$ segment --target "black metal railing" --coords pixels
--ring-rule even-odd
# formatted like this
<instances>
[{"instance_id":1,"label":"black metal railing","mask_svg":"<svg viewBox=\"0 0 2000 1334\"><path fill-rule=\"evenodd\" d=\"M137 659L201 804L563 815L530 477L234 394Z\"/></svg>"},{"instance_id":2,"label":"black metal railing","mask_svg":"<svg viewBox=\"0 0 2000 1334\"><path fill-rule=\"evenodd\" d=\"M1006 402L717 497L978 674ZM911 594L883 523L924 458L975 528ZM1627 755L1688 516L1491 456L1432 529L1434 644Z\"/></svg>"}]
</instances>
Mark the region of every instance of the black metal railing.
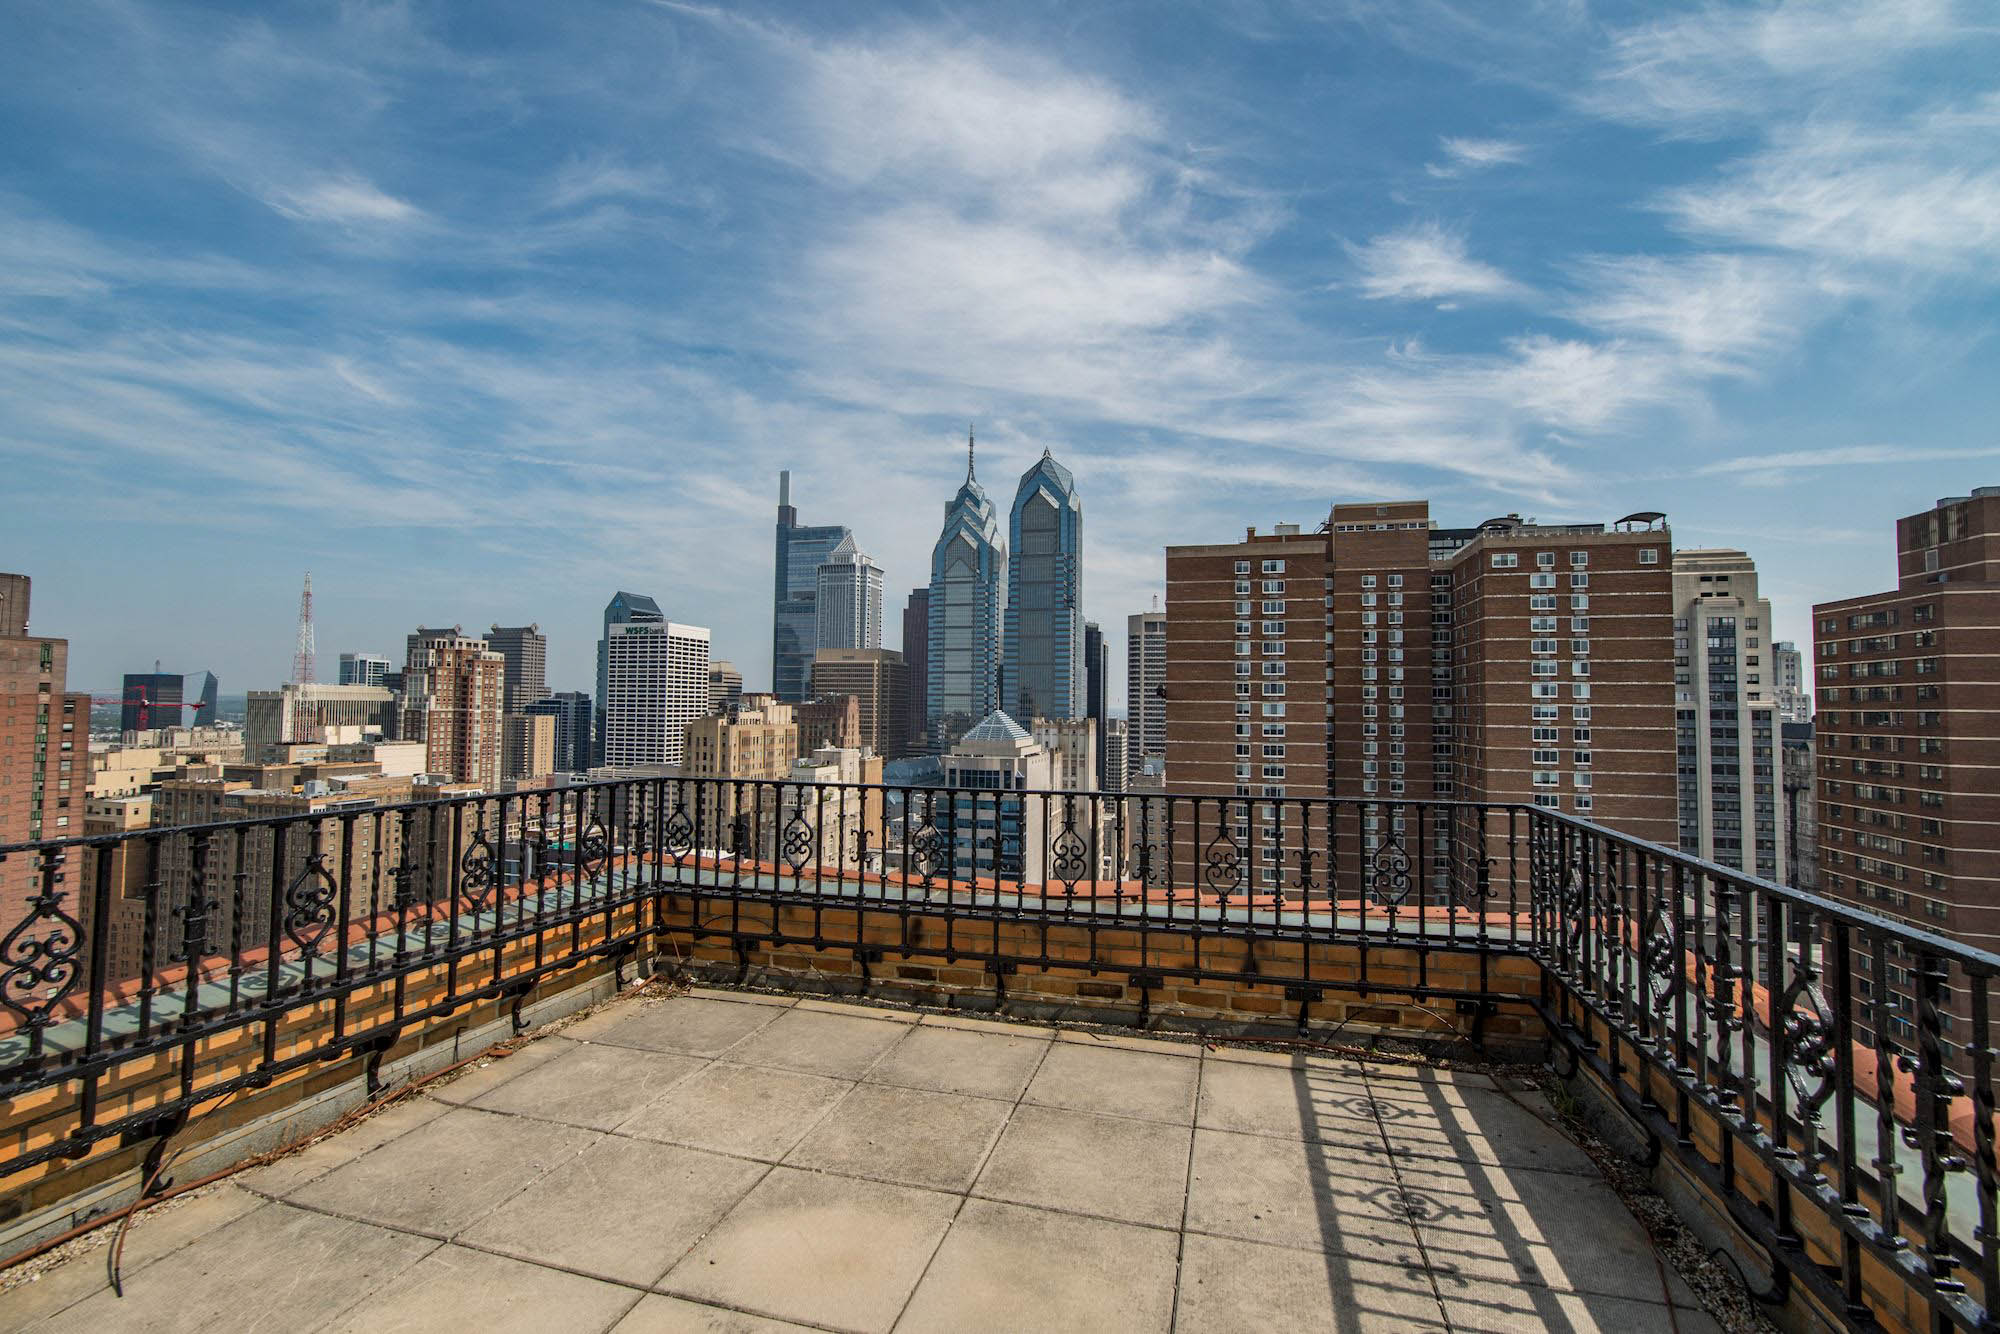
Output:
<instances>
[{"instance_id":1,"label":"black metal railing","mask_svg":"<svg viewBox=\"0 0 2000 1334\"><path fill-rule=\"evenodd\" d=\"M1546 809L1512 804L903 788L848 783L647 777L520 793L319 809L261 819L0 846L0 1097L59 1090L56 1133L11 1135L0 1177L116 1139L164 1139L198 1106L313 1063L364 1054L374 1066L403 1034L477 1002L519 1002L556 974L592 965L622 969L642 950L713 944L746 961L754 950L847 951L859 967L932 956L983 969L997 991L1022 969L1088 969L1149 995L1177 980L1283 988L1303 1023L1321 999L1358 994L1459 1001L1475 1025L1495 1001L1486 970L1511 955L1539 966L1539 1009L1561 1054L1594 1072L1772 1253L1774 1270L1857 1316L1864 1310L1864 1258L1873 1256L1921 1296L1938 1324L1981 1329L1999 1280L1991 998L1999 958L1870 913L1744 875ZM1309 948L1258 948L1286 944L1351 946L1332 970ZM139 1106L125 1096L142 1067L151 1081ZM225 1037L249 1048L214 1058Z\"/></svg>"}]
</instances>

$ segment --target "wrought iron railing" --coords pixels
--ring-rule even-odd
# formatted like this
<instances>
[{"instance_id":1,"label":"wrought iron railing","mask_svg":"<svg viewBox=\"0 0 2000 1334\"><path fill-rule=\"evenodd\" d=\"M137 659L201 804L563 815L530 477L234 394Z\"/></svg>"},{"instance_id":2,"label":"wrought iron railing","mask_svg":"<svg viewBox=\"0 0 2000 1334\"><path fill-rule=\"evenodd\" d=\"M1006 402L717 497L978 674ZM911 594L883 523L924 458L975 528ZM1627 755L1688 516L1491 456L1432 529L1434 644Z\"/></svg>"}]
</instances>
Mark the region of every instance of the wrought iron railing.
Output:
<instances>
[{"instance_id":1,"label":"wrought iron railing","mask_svg":"<svg viewBox=\"0 0 2000 1334\"><path fill-rule=\"evenodd\" d=\"M1541 973L1539 1008L1561 1057L1588 1069L1771 1250L1773 1272L1861 1319L1875 1271L1894 1275L1939 1324L1981 1329L1999 1280L1991 995L2000 958L1875 915L1759 880L1538 807L1502 804L1006 791L650 777L520 793L312 811L275 818L0 846L0 890L10 890L0 943L0 1098L57 1095L56 1120L0 1144L0 1181L28 1167L173 1133L193 1108L317 1063L363 1054L370 1069L408 1032L473 1004L520 1001L555 975L591 965L622 970L639 951L719 944L746 962L753 950L846 951L860 968L938 955L983 972L1000 991L1024 969L1101 971L1146 998L1177 981L1281 989L1303 1022L1322 998L1361 995L1456 1001L1475 1027L1493 1002L1486 969L1511 956ZM1057 926L1090 942L1087 954L1049 943ZM1338 970L1314 947L1342 946Z\"/></svg>"}]
</instances>

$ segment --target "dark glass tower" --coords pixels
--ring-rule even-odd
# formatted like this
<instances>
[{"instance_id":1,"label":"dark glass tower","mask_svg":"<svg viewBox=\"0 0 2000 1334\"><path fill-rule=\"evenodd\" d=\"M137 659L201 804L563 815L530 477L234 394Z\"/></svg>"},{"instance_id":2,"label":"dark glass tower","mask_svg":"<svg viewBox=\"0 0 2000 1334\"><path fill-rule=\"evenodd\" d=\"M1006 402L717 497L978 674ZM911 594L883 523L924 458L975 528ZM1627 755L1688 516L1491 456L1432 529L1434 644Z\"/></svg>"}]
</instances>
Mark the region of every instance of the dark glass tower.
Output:
<instances>
[{"instance_id":1,"label":"dark glass tower","mask_svg":"<svg viewBox=\"0 0 2000 1334\"><path fill-rule=\"evenodd\" d=\"M851 531L842 525L802 526L790 501L790 473L780 472L780 492L776 526L774 586L773 690L782 701L797 702L804 699L812 660L817 649L817 593L819 568L842 540L851 538Z\"/></svg>"}]
</instances>

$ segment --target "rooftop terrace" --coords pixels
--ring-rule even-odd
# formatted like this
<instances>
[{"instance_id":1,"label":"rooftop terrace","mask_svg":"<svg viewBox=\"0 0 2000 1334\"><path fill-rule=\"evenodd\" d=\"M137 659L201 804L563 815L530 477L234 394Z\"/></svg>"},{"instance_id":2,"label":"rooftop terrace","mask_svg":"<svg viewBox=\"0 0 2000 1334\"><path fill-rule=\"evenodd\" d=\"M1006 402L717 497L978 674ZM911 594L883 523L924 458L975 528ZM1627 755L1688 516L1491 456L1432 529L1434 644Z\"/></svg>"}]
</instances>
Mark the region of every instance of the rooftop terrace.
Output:
<instances>
[{"instance_id":1,"label":"rooftop terrace","mask_svg":"<svg viewBox=\"0 0 2000 1334\"><path fill-rule=\"evenodd\" d=\"M1648 1237L1584 1152L1553 1128L1540 1095L1471 1071L1130 1037L755 993L628 994L516 1051L419 1089L352 1127L141 1217L123 1243L122 1298L109 1289L102 1244L0 1295L0 1326L10 1330L379 1329L770 1330L806 1326L844 1330L1716 1330L1689 1286L1656 1263Z\"/></svg>"}]
</instances>

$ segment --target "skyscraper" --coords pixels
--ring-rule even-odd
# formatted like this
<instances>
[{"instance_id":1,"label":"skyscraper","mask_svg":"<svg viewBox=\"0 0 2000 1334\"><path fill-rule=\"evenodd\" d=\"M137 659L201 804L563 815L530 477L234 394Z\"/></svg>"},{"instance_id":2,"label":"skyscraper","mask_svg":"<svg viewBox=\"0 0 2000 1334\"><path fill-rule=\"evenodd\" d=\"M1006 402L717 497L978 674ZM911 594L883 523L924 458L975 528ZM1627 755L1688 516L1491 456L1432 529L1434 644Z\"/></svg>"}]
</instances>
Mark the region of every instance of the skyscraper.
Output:
<instances>
[{"instance_id":1,"label":"skyscraper","mask_svg":"<svg viewBox=\"0 0 2000 1334\"><path fill-rule=\"evenodd\" d=\"M1777 705L1777 675L1770 603L1759 596L1755 563L1742 551L1689 549L1674 553L1673 566L1679 849L1762 877L1789 883Z\"/></svg>"},{"instance_id":2,"label":"skyscraper","mask_svg":"<svg viewBox=\"0 0 2000 1334\"><path fill-rule=\"evenodd\" d=\"M1129 615L1127 645L1127 758L1125 771L1129 776L1142 773L1146 756L1164 759L1166 743L1166 714L1167 614L1158 610Z\"/></svg>"},{"instance_id":3,"label":"skyscraper","mask_svg":"<svg viewBox=\"0 0 2000 1334\"><path fill-rule=\"evenodd\" d=\"M1101 626L1095 622L1086 622L1084 627L1085 695L1085 715L1096 722L1095 743L1095 769L1100 781L1108 771L1105 754L1108 741L1108 658Z\"/></svg>"},{"instance_id":4,"label":"skyscraper","mask_svg":"<svg viewBox=\"0 0 2000 1334\"><path fill-rule=\"evenodd\" d=\"M706 628L661 621L620 621L608 625L605 652L607 675L603 764L612 767L679 764L682 760L688 724L709 714L710 631Z\"/></svg>"},{"instance_id":5,"label":"skyscraper","mask_svg":"<svg viewBox=\"0 0 2000 1334\"><path fill-rule=\"evenodd\" d=\"M994 505L976 481L972 440L969 435L967 478L946 507L943 529L933 551L928 607L929 632L928 655L927 723L933 748L942 749L999 706L1003 616L1007 598L1007 558Z\"/></svg>"},{"instance_id":6,"label":"skyscraper","mask_svg":"<svg viewBox=\"0 0 2000 1334\"><path fill-rule=\"evenodd\" d=\"M594 699L595 712L591 738L592 742L591 763L596 764L608 763L604 753L607 731L608 666L607 647L613 624L662 624L665 618L656 601L650 597L620 590L607 605L603 619L604 632L598 643L597 660L597 687Z\"/></svg>"},{"instance_id":7,"label":"skyscraper","mask_svg":"<svg viewBox=\"0 0 2000 1334\"><path fill-rule=\"evenodd\" d=\"M924 753L927 716L929 624L929 588L923 587L911 591L902 615L902 645L909 676L909 689L906 701L908 716L905 733L912 753Z\"/></svg>"},{"instance_id":8,"label":"skyscraper","mask_svg":"<svg viewBox=\"0 0 2000 1334\"><path fill-rule=\"evenodd\" d=\"M559 692L526 706L525 713L529 715L547 714L555 719L553 764L557 773L580 773L588 770L594 762L592 735L594 719L591 697L583 692Z\"/></svg>"},{"instance_id":9,"label":"skyscraper","mask_svg":"<svg viewBox=\"0 0 2000 1334\"><path fill-rule=\"evenodd\" d=\"M1046 451L1021 478L1010 516L1002 707L1019 719L1072 719L1085 711L1085 674L1081 596L1082 505L1071 474Z\"/></svg>"},{"instance_id":10,"label":"skyscraper","mask_svg":"<svg viewBox=\"0 0 2000 1334\"><path fill-rule=\"evenodd\" d=\"M851 535L841 538L818 567L816 579L816 630L815 651L827 649L877 649L881 648L882 570L859 549Z\"/></svg>"},{"instance_id":11,"label":"skyscraper","mask_svg":"<svg viewBox=\"0 0 2000 1334\"><path fill-rule=\"evenodd\" d=\"M503 774L503 710L505 659L479 639L462 636L447 638L427 634L423 639L412 635L413 651L404 668L405 691L399 732L403 739L426 742L426 771L495 791Z\"/></svg>"},{"instance_id":12,"label":"skyscraper","mask_svg":"<svg viewBox=\"0 0 2000 1334\"><path fill-rule=\"evenodd\" d=\"M514 627L492 626L484 639L489 648L501 654L505 663L503 698L503 713L522 714L528 705L547 696L546 674L547 640L536 624Z\"/></svg>"},{"instance_id":13,"label":"skyscraper","mask_svg":"<svg viewBox=\"0 0 2000 1334\"><path fill-rule=\"evenodd\" d=\"M788 703L804 699L808 669L817 646L818 621L817 604L819 567L842 541L852 536L843 525L801 526L791 500L789 471L780 472L780 492L777 516L774 583L773 692Z\"/></svg>"},{"instance_id":14,"label":"skyscraper","mask_svg":"<svg viewBox=\"0 0 2000 1334\"><path fill-rule=\"evenodd\" d=\"M1779 642L1772 647L1772 658L1775 669L1777 703L1781 723L1810 725L1813 717L1812 696L1807 684L1804 654L1793 642Z\"/></svg>"},{"instance_id":15,"label":"skyscraper","mask_svg":"<svg viewBox=\"0 0 2000 1334\"><path fill-rule=\"evenodd\" d=\"M1819 785L1819 881L1822 894L1984 950L2000 948L2000 822L2000 753L1992 722L2000 708L2000 640L2000 487L1982 487L1896 521L1897 585L1891 590L1819 604L1814 609ZM1921 972L1906 956L1885 970L1877 963L1856 1002L1857 1041L1872 1042L1877 1023L1886 1023L1888 1041L1902 1051L1915 1047ZM1954 977L1941 999L1948 1016L1943 1047L1954 1068L1964 1069L1977 1039L1970 988Z\"/></svg>"},{"instance_id":16,"label":"skyscraper","mask_svg":"<svg viewBox=\"0 0 2000 1334\"><path fill-rule=\"evenodd\" d=\"M88 773L90 696L66 693L67 640L27 635L31 585L27 576L0 574L0 776L0 844L67 837L84 832L84 799ZM27 901L40 889L35 857L13 856L0 863L0 921L10 928L25 917Z\"/></svg>"},{"instance_id":17,"label":"skyscraper","mask_svg":"<svg viewBox=\"0 0 2000 1334\"><path fill-rule=\"evenodd\" d=\"M854 696L858 702L858 724L861 742L886 759L898 759L907 753L908 712L906 702L909 674L903 655L887 649L821 649L813 663L811 685L815 696Z\"/></svg>"},{"instance_id":18,"label":"skyscraper","mask_svg":"<svg viewBox=\"0 0 2000 1334\"><path fill-rule=\"evenodd\" d=\"M215 722L218 684L213 672L187 675L154 673L125 674L121 698L121 732L134 732L183 726L210 726Z\"/></svg>"},{"instance_id":19,"label":"skyscraper","mask_svg":"<svg viewBox=\"0 0 2000 1334\"><path fill-rule=\"evenodd\" d=\"M364 653L340 653L338 663L338 685L384 685L391 668L390 660L384 656Z\"/></svg>"},{"instance_id":20,"label":"skyscraper","mask_svg":"<svg viewBox=\"0 0 2000 1334\"><path fill-rule=\"evenodd\" d=\"M743 679L740 671L734 663L726 660L711 659L709 672L710 694L710 713L722 716L733 716L739 705L743 692Z\"/></svg>"}]
</instances>

